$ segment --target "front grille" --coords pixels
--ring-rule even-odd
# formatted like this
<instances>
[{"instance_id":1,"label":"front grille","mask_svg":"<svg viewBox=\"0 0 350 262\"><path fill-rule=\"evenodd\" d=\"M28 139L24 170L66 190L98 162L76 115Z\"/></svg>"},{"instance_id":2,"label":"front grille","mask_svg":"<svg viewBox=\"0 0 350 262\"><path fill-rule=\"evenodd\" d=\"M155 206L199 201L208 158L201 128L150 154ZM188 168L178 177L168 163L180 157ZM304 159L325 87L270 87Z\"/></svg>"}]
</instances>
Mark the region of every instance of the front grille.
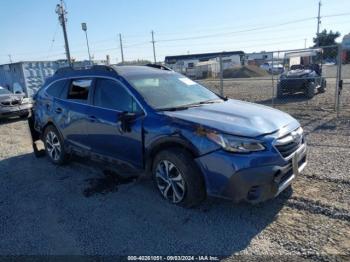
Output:
<instances>
[{"instance_id":1,"label":"front grille","mask_svg":"<svg viewBox=\"0 0 350 262\"><path fill-rule=\"evenodd\" d=\"M20 105L21 103L21 101L19 100L13 100L11 101L2 101L1 104L3 106L13 106Z\"/></svg>"},{"instance_id":2,"label":"front grille","mask_svg":"<svg viewBox=\"0 0 350 262\"><path fill-rule=\"evenodd\" d=\"M293 175L293 171L292 167L290 167L290 169L282 176L280 180L280 184L282 184L286 181ZM298 161L298 165L299 167L306 162L306 156L303 157L303 158ZM290 162L290 166L292 166L292 165Z\"/></svg>"},{"instance_id":3,"label":"front grille","mask_svg":"<svg viewBox=\"0 0 350 262\"><path fill-rule=\"evenodd\" d=\"M11 102L9 101L4 101L0 103L4 106L10 106L11 104Z\"/></svg>"},{"instance_id":4,"label":"front grille","mask_svg":"<svg viewBox=\"0 0 350 262\"><path fill-rule=\"evenodd\" d=\"M275 146L276 148L284 158L286 158L293 154L304 142L303 132L301 128L298 129L293 131L285 136L278 139L277 140Z\"/></svg>"},{"instance_id":5,"label":"front grille","mask_svg":"<svg viewBox=\"0 0 350 262\"><path fill-rule=\"evenodd\" d=\"M20 100L13 100L11 103L11 105L16 106L14 105L19 105L20 104Z\"/></svg>"}]
</instances>

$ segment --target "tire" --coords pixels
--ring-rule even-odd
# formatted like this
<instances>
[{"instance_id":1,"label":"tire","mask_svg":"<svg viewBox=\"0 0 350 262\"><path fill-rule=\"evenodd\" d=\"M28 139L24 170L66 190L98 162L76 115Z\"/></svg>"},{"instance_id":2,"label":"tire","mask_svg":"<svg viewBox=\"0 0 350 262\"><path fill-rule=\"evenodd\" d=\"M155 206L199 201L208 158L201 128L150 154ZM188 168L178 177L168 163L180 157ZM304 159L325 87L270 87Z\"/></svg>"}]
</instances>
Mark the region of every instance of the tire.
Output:
<instances>
[{"instance_id":1,"label":"tire","mask_svg":"<svg viewBox=\"0 0 350 262\"><path fill-rule=\"evenodd\" d=\"M314 97L315 93L316 86L314 82L310 82L307 86L306 91L306 97L310 99Z\"/></svg>"},{"instance_id":2,"label":"tire","mask_svg":"<svg viewBox=\"0 0 350 262\"><path fill-rule=\"evenodd\" d=\"M164 198L173 204L188 208L198 205L205 199L206 195L205 185L203 177L193 158L190 153L182 149L174 148L162 151L156 155L153 162L152 173L154 184L162 196Z\"/></svg>"},{"instance_id":3,"label":"tire","mask_svg":"<svg viewBox=\"0 0 350 262\"><path fill-rule=\"evenodd\" d=\"M283 91L281 87L280 82L277 86L277 98L283 98Z\"/></svg>"},{"instance_id":4,"label":"tire","mask_svg":"<svg viewBox=\"0 0 350 262\"><path fill-rule=\"evenodd\" d=\"M29 116L29 112L25 113L24 113L20 115L20 119L21 118L27 119Z\"/></svg>"},{"instance_id":5,"label":"tire","mask_svg":"<svg viewBox=\"0 0 350 262\"><path fill-rule=\"evenodd\" d=\"M327 82L324 78L321 83L321 86L319 88L319 93L325 93L326 89Z\"/></svg>"},{"instance_id":6,"label":"tire","mask_svg":"<svg viewBox=\"0 0 350 262\"><path fill-rule=\"evenodd\" d=\"M54 126L50 125L45 129L43 138L46 154L49 158L51 162L57 165L61 165L67 162L67 154L64 147L64 142L60 134L56 128Z\"/></svg>"}]
</instances>

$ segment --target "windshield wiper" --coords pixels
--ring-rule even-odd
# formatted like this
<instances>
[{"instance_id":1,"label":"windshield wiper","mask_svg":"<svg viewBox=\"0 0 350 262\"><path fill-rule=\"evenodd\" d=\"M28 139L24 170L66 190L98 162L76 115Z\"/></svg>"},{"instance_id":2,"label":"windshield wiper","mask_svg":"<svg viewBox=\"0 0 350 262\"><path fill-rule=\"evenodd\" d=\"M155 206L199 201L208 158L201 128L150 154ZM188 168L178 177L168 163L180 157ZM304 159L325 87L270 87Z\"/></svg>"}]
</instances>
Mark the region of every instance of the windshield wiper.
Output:
<instances>
[{"instance_id":1,"label":"windshield wiper","mask_svg":"<svg viewBox=\"0 0 350 262\"><path fill-rule=\"evenodd\" d=\"M170 107L157 109L157 111L177 111L184 110L188 109L192 107L198 107L204 104L210 104L215 103L222 102L221 100L217 99L210 99L212 100L208 100L186 105L174 107Z\"/></svg>"},{"instance_id":2,"label":"windshield wiper","mask_svg":"<svg viewBox=\"0 0 350 262\"><path fill-rule=\"evenodd\" d=\"M176 111L185 110L189 108L189 106L180 106L176 107L170 107L157 109L157 111Z\"/></svg>"},{"instance_id":3,"label":"windshield wiper","mask_svg":"<svg viewBox=\"0 0 350 262\"><path fill-rule=\"evenodd\" d=\"M161 108L157 109L157 111L175 111L186 110L192 107L197 107L201 105L198 103L194 103L196 104L191 104L180 106L175 107L171 107Z\"/></svg>"},{"instance_id":4,"label":"windshield wiper","mask_svg":"<svg viewBox=\"0 0 350 262\"><path fill-rule=\"evenodd\" d=\"M197 103L199 104L210 104L222 102L222 100L216 99L210 99L212 100L208 100Z\"/></svg>"}]
</instances>

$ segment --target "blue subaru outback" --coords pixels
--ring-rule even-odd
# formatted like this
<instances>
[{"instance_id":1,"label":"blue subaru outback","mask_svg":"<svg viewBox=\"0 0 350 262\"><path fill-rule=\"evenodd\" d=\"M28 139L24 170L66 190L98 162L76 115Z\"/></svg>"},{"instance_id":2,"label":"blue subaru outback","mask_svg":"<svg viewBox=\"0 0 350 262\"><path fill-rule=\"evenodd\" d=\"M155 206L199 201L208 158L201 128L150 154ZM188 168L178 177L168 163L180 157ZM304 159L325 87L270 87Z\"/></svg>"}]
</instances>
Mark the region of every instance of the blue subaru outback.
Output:
<instances>
[{"instance_id":1,"label":"blue subaru outback","mask_svg":"<svg viewBox=\"0 0 350 262\"><path fill-rule=\"evenodd\" d=\"M235 202L246 201L254 203L273 198L289 186L306 165L306 145L300 124L289 115L278 110L260 105L224 98L186 77L162 66L149 65L147 66L94 66L88 69L80 69L64 68L59 70L48 80L35 96L35 106L33 110L34 128L44 143L46 152L50 160L56 164L63 164L71 154L76 154L118 165L126 165L134 170L152 177L156 187L164 198L172 203L187 207L199 204L208 195L230 199Z\"/></svg>"}]
</instances>

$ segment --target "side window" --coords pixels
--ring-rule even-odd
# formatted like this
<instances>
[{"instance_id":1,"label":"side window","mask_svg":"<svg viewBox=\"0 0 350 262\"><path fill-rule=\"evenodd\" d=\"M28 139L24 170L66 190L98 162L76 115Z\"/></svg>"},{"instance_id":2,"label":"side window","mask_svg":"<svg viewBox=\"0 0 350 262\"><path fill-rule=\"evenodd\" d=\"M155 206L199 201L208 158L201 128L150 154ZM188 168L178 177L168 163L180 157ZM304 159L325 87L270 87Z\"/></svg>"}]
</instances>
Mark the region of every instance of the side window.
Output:
<instances>
[{"instance_id":1,"label":"side window","mask_svg":"<svg viewBox=\"0 0 350 262\"><path fill-rule=\"evenodd\" d=\"M121 84L113 80L105 79L97 79L96 84L94 96L94 105L104 108L116 110L118 111L137 112L141 111L140 107L130 94L126 90Z\"/></svg>"},{"instance_id":2,"label":"side window","mask_svg":"<svg viewBox=\"0 0 350 262\"><path fill-rule=\"evenodd\" d=\"M66 80L62 80L58 81L49 86L46 90L47 93L52 96L57 98L61 96L63 89L64 89L67 82Z\"/></svg>"},{"instance_id":3,"label":"side window","mask_svg":"<svg viewBox=\"0 0 350 262\"><path fill-rule=\"evenodd\" d=\"M68 91L67 99L74 100L76 100L80 102L84 102L87 103L89 92L92 83L92 79L75 79L77 80L72 80L69 86Z\"/></svg>"}]
</instances>

